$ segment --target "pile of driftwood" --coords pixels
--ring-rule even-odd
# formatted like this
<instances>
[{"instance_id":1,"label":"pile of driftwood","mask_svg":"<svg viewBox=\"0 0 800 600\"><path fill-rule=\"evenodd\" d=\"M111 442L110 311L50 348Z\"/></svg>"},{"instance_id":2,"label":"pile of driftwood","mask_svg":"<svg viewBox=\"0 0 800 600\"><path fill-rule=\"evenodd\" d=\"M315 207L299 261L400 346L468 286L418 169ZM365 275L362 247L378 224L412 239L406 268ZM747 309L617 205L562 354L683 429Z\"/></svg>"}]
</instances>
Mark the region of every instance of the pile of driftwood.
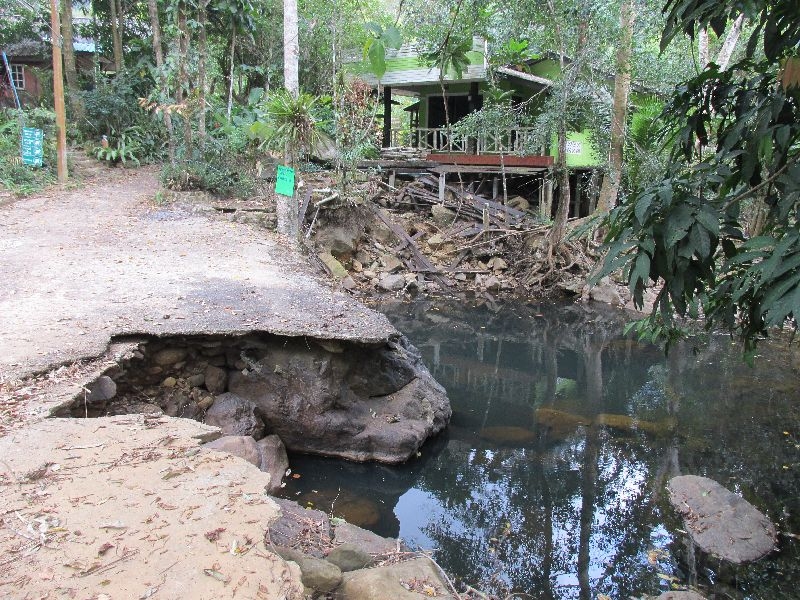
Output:
<instances>
[{"instance_id":1,"label":"pile of driftwood","mask_svg":"<svg viewBox=\"0 0 800 600\"><path fill-rule=\"evenodd\" d=\"M422 204L442 206L455 212L457 218L466 221L472 220L476 222L476 227L517 227L522 228L536 224L533 220L524 212L507 205L499 203L477 194L452 186L446 185L443 200L439 194L439 182L434 176L424 176L398 190L395 198L396 204L416 206Z\"/></svg>"}]
</instances>

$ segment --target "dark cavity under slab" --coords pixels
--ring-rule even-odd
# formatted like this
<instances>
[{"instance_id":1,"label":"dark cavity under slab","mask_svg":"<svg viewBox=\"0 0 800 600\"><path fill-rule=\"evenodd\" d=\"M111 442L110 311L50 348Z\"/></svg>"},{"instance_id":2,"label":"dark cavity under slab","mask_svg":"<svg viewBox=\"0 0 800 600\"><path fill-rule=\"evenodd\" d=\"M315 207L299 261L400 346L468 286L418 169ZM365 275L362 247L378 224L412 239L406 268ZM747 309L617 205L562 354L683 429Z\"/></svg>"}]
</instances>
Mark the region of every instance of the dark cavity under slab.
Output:
<instances>
[{"instance_id":1,"label":"dark cavity under slab","mask_svg":"<svg viewBox=\"0 0 800 600\"><path fill-rule=\"evenodd\" d=\"M140 338L135 349L89 384L68 404L55 412L55 416L90 417L135 413L150 413L189 418L221 427L223 435L250 435L255 439L276 433L290 451L334 456L356 461L403 462L416 453L426 439L444 429L451 414L448 396L423 365L419 353L402 335L382 344L361 344L357 342L282 336L259 332L240 335L189 335Z\"/></svg>"}]
</instances>

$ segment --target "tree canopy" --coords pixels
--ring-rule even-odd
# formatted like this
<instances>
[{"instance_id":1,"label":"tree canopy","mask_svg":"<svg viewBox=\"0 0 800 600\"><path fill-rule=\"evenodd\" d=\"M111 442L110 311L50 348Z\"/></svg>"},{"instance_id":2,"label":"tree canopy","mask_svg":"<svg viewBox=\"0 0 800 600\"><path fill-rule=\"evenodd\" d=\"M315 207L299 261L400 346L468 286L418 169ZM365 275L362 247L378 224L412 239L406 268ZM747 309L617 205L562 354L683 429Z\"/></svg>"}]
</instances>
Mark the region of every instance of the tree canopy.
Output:
<instances>
[{"instance_id":1,"label":"tree canopy","mask_svg":"<svg viewBox=\"0 0 800 600\"><path fill-rule=\"evenodd\" d=\"M661 285L656 307L640 329L671 342L682 332L676 317L704 315L707 328L722 326L740 335L748 352L771 327L796 324L795 318L800 312L800 225L797 212L800 196L800 146L800 80L797 69L800 40L800 3L791 0L721 3L711 0L670 0L664 8L667 18L661 42L662 50L683 32L693 39L706 28L721 36L741 14L751 25L742 56L725 70L714 62L677 87L663 114L662 139L672 145L671 160L664 177L615 210L608 219L610 246L602 274L624 268L636 302L641 306L645 287Z\"/></svg>"}]
</instances>

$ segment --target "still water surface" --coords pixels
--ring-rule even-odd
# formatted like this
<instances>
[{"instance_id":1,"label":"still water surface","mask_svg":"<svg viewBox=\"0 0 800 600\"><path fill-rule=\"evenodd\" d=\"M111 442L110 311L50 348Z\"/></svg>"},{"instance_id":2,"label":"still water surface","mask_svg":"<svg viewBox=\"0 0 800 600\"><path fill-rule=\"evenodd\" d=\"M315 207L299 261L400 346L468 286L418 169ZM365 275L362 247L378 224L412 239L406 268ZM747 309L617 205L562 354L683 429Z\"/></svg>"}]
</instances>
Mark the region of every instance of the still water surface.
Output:
<instances>
[{"instance_id":1,"label":"still water surface","mask_svg":"<svg viewBox=\"0 0 800 600\"><path fill-rule=\"evenodd\" d=\"M800 355L780 341L764 345L753 369L743 364L737 348L726 336L715 337L700 352L681 347L665 358L658 349L622 337L621 330L628 316L608 309L578 305L476 307L427 301L408 304L387 304L379 307L421 351L428 368L449 393L454 413L448 431L424 446L419 457L398 468L300 456L292 456L292 468L302 476L288 484L284 495L345 518L385 536L399 536L412 547L432 550L438 562L449 572L475 586L496 593L522 592L538 599L596 599L601 593L616 599L656 595L675 586L693 585L711 598L800 598L800 541L786 533L800 534ZM677 474L696 474L713 478L744 497L769 516L781 532L777 552L757 564L733 569L693 548L667 500L664 484Z\"/></svg>"}]
</instances>

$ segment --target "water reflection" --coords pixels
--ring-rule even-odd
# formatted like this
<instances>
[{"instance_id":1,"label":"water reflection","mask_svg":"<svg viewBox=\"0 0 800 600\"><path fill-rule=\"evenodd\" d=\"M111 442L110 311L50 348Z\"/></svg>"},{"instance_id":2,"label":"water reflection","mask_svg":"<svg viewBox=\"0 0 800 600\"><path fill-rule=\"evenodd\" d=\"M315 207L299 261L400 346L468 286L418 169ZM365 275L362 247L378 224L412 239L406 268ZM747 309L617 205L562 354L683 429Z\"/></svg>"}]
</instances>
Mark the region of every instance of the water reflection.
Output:
<instances>
[{"instance_id":1,"label":"water reflection","mask_svg":"<svg viewBox=\"0 0 800 600\"><path fill-rule=\"evenodd\" d=\"M601 593L617 598L661 593L673 584L698 586L708 593L738 597L793 598L800 582L797 566L797 542L784 536L781 551L766 561L733 571L695 552L681 532L681 525L662 492L669 477L687 473L709 476L746 497L779 524L779 530L798 532L798 522L798 388L790 351L780 344L765 347L754 369L745 367L727 338L717 338L699 355L684 347L664 358L659 350L619 337L624 318L615 312L577 305L545 308L507 306L497 312L485 307L419 303L386 306L382 309L422 352L434 376L447 388L455 411L447 433L423 448L422 456L397 469L295 456L293 467L304 474L285 491L327 511L333 497L359 499L362 524L384 535L399 535L411 545L435 550L438 561L448 570L487 590L524 592L538 598L595 598Z\"/></svg>"}]
</instances>

